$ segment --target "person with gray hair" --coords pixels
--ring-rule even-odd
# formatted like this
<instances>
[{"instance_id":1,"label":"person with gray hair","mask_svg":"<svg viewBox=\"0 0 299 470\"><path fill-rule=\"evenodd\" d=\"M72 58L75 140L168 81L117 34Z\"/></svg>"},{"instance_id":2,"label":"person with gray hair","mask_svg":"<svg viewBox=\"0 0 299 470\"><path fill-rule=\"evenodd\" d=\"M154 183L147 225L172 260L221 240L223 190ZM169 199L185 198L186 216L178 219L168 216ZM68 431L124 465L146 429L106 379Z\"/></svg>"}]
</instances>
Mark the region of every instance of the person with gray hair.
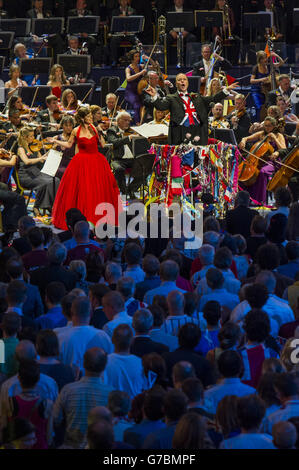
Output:
<instances>
[{"instance_id":1,"label":"person with gray hair","mask_svg":"<svg viewBox=\"0 0 299 470\"><path fill-rule=\"evenodd\" d=\"M64 245L60 243L55 243L48 249L48 256L49 262L48 266L37 269L30 272L30 280L31 284L35 285L39 288L42 298L44 298L47 285L51 282L57 281L63 283L65 287L67 292L69 292L76 286L77 278L76 274L66 269L63 265L66 258L67 253L66 249Z\"/></svg>"},{"instance_id":2,"label":"person with gray hair","mask_svg":"<svg viewBox=\"0 0 299 470\"><path fill-rule=\"evenodd\" d=\"M125 309L128 315L132 317L137 310L141 308L147 307L147 305L143 302L138 301L134 296L135 286L135 282L133 278L128 275L123 277L118 281L117 286L117 291L120 292L125 302Z\"/></svg>"},{"instance_id":3,"label":"person with gray hair","mask_svg":"<svg viewBox=\"0 0 299 470\"><path fill-rule=\"evenodd\" d=\"M185 291L177 287L176 282L179 275L179 268L178 264L174 261L170 260L166 260L161 263L160 267L160 271L161 285L154 289L149 290L144 296L144 300L146 304L151 305L156 294L157 295L161 295L165 297L174 290L184 293Z\"/></svg>"},{"instance_id":4,"label":"person with gray hair","mask_svg":"<svg viewBox=\"0 0 299 470\"><path fill-rule=\"evenodd\" d=\"M126 312L124 299L121 293L116 291L111 291L104 295L102 299L102 304L104 312L109 321L103 326L103 329L107 334L112 339L114 329L120 324L126 324L130 326L132 325L132 318Z\"/></svg>"},{"instance_id":5,"label":"person with gray hair","mask_svg":"<svg viewBox=\"0 0 299 470\"><path fill-rule=\"evenodd\" d=\"M136 311L133 318L132 326L135 332L135 336L132 342L130 352L138 357L142 357L146 354L149 354L153 352L160 354L170 351L168 347L161 343L153 341L150 337L150 332L153 326L153 314L148 310L144 308Z\"/></svg>"},{"instance_id":6,"label":"person with gray hair","mask_svg":"<svg viewBox=\"0 0 299 470\"><path fill-rule=\"evenodd\" d=\"M88 297L77 297L72 303L71 312L72 326L69 326L64 332L64 334L58 337L59 343L59 349L60 353L59 358L61 362L67 365L75 364L83 373L83 358L87 349L95 347L104 349L103 350L108 354L113 350L110 338L103 330L99 330L90 325L91 311L91 306Z\"/></svg>"},{"instance_id":7,"label":"person with gray hair","mask_svg":"<svg viewBox=\"0 0 299 470\"><path fill-rule=\"evenodd\" d=\"M86 280L86 265L84 261L82 260L72 260L69 266L69 270L77 275L76 289L77 288L82 289L85 293L85 295L88 295L89 288L89 284Z\"/></svg>"},{"instance_id":8,"label":"person with gray hair","mask_svg":"<svg viewBox=\"0 0 299 470\"><path fill-rule=\"evenodd\" d=\"M106 264L105 273L105 279L108 285L111 290L116 290L117 283L122 276L122 272L121 267L118 263L110 262Z\"/></svg>"},{"instance_id":9,"label":"person with gray hair","mask_svg":"<svg viewBox=\"0 0 299 470\"><path fill-rule=\"evenodd\" d=\"M0 396L0 417L9 416L10 404L10 397L21 395L22 391L18 375L16 374L4 382L1 387ZM34 389L41 398L49 399L55 401L58 395L58 387L54 379L40 372L39 380ZM23 362L36 360L36 350L34 344L28 340L21 340L16 347L15 352L15 357L19 364ZM1 420L0 418L1 424L3 424Z\"/></svg>"},{"instance_id":10,"label":"person with gray hair","mask_svg":"<svg viewBox=\"0 0 299 470\"><path fill-rule=\"evenodd\" d=\"M246 191L239 191L236 196L235 203L235 208L227 211L226 218L226 227L228 232L232 235L239 234L243 235L246 240L250 235L250 229L252 221L255 216L259 215L257 211L249 208L250 198L250 194Z\"/></svg>"},{"instance_id":11,"label":"person with gray hair","mask_svg":"<svg viewBox=\"0 0 299 470\"><path fill-rule=\"evenodd\" d=\"M201 322L195 318L185 314L184 311L185 301L184 294L178 290L174 290L169 293L167 297L168 315L162 327L165 332L172 335L177 336L179 331L180 327L188 323L193 323L199 327Z\"/></svg>"},{"instance_id":12,"label":"person with gray hair","mask_svg":"<svg viewBox=\"0 0 299 470\"><path fill-rule=\"evenodd\" d=\"M215 249L213 245L208 244L204 244L199 248L198 253L198 257L201 265L201 269L195 273L192 277L191 281L194 288L196 287L200 279L202 279L205 275L209 268L213 267L213 261L215 253Z\"/></svg>"}]
</instances>

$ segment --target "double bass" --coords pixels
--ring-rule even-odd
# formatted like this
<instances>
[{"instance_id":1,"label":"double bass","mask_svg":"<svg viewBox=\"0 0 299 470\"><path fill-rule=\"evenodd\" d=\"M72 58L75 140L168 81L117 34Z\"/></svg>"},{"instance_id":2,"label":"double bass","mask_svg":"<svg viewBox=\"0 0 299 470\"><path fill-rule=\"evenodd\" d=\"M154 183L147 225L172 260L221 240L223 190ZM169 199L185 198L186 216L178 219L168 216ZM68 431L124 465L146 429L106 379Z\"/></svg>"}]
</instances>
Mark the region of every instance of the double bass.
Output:
<instances>
[{"instance_id":1,"label":"double bass","mask_svg":"<svg viewBox=\"0 0 299 470\"><path fill-rule=\"evenodd\" d=\"M246 186L252 186L256 181L258 177L261 168L267 159L269 155L274 154L274 149L271 144L267 141L268 135L266 135L260 142L256 142L251 148L250 153L244 162L239 165L238 179Z\"/></svg>"},{"instance_id":2,"label":"double bass","mask_svg":"<svg viewBox=\"0 0 299 470\"><path fill-rule=\"evenodd\" d=\"M267 190L272 192L276 190L277 188L286 186L293 175L295 171L299 169L299 146L297 145L287 156L284 162L284 165L275 173L273 177L269 182L267 186Z\"/></svg>"}]
</instances>

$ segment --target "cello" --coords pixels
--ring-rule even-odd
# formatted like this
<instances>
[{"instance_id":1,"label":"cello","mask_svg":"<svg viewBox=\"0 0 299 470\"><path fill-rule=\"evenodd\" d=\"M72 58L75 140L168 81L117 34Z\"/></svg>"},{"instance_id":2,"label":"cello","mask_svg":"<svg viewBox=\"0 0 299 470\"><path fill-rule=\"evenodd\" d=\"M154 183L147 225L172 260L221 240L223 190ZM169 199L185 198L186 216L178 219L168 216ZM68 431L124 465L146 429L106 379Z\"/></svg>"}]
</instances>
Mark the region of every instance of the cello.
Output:
<instances>
[{"instance_id":1,"label":"cello","mask_svg":"<svg viewBox=\"0 0 299 470\"><path fill-rule=\"evenodd\" d=\"M276 190L277 188L286 186L293 175L299 168L299 146L297 145L287 156L284 163L279 170L275 173L273 177L269 182L267 186L267 190L272 192Z\"/></svg>"},{"instance_id":2,"label":"cello","mask_svg":"<svg viewBox=\"0 0 299 470\"><path fill-rule=\"evenodd\" d=\"M256 181L258 177L261 168L267 159L269 155L273 154L274 150L271 144L267 141L268 135L266 135L260 142L256 142L250 149L250 155L239 166L238 176L239 182L241 182L246 186L252 186Z\"/></svg>"}]
</instances>

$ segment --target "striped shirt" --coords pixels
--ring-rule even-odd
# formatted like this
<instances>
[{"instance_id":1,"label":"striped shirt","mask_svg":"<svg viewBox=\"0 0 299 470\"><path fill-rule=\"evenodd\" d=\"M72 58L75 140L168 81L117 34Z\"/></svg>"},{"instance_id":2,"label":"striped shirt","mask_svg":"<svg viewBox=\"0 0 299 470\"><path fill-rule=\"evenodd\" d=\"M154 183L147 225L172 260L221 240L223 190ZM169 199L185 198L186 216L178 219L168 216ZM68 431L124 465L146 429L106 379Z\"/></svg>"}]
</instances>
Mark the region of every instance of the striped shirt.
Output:
<instances>
[{"instance_id":1,"label":"striped shirt","mask_svg":"<svg viewBox=\"0 0 299 470\"><path fill-rule=\"evenodd\" d=\"M88 377L84 376L80 381L68 384L62 389L54 405L53 412L54 423L58 426L65 420L65 431L64 445L76 448L81 448L86 445L85 436L87 429L87 420L89 411L96 406L106 406L108 402L108 395L113 389L108 385L104 385L100 377Z\"/></svg>"}]
</instances>

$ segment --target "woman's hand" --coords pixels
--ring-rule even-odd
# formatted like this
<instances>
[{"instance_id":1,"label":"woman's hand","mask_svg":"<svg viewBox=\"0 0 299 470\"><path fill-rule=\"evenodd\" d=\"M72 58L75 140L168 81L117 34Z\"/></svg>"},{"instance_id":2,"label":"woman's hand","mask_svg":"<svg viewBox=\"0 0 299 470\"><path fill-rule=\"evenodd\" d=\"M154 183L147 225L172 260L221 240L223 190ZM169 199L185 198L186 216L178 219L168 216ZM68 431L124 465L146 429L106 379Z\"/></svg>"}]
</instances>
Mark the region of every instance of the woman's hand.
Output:
<instances>
[{"instance_id":1,"label":"woman's hand","mask_svg":"<svg viewBox=\"0 0 299 470\"><path fill-rule=\"evenodd\" d=\"M243 139L242 139L239 144L239 148L242 149L244 149L246 144L246 141Z\"/></svg>"}]
</instances>

